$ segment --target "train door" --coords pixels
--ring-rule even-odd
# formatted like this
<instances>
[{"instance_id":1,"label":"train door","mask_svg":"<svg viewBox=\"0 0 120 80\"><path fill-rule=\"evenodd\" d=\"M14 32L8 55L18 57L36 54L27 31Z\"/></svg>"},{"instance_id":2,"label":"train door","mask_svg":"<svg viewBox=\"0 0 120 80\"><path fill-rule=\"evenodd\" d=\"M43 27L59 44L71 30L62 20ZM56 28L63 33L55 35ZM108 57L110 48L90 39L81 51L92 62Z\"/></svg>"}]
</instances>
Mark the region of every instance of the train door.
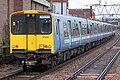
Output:
<instances>
[{"instance_id":1,"label":"train door","mask_svg":"<svg viewBox=\"0 0 120 80\"><path fill-rule=\"evenodd\" d=\"M60 20L58 18L56 21L56 31L58 40L59 50L61 47L61 43L60 30Z\"/></svg>"},{"instance_id":2,"label":"train door","mask_svg":"<svg viewBox=\"0 0 120 80\"><path fill-rule=\"evenodd\" d=\"M82 25L80 21L79 23L79 27L80 39L80 44L82 41Z\"/></svg>"},{"instance_id":3,"label":"train door","mask_svg":"<svg viewBox=\"0 0 120 80\"><path fill-rule=\"evenodd\" d=\"M68 29L69 39L69 47L73 46L72 45L72 38L71 25L71 21L69 20L67 21L68 25Z\"/></svg>"},{"instance_id":4,"label":"train door","mask_svg":"<svg viewBox=\"0 0 120 80\"><path fill-rule=\"evenodd\" d=\"M35 15L29 15L28 17L27 15L26 22L27 26L26 24L27 28L27 34L26 39L27 41L26 42L27 50L36 50L37 45L36 47L37 43L36 44L37 40L35 39L37 39L36 34L36 19Z\"/></svg>"}]
</instances>

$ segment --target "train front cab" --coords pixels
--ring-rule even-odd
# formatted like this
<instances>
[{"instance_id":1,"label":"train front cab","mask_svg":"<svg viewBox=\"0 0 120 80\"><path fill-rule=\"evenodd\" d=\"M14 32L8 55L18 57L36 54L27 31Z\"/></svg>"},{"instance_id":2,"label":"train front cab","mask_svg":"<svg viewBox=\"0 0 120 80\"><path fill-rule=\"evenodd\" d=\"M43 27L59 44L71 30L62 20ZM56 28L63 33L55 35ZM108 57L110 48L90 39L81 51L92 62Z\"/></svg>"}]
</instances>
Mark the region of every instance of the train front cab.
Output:
<instances>
[{"instance_id":1,"label":"train front cab","mask_svg":"<svg viewBox=\"0 0 120 80\"><path fill-rule=\"evenodd\" d=\"M20 59L25 65L35 65L39 61L40 64L46 64L50 63L49 56L50 58L52 53L53 55L54 51L54 46L53 32L54 32L53 28L52 19L53 19L51 14L47 12L32 10L28 10L26 11L22 11L13 13L11 16L10 25L11 23L10 30L10 53L14 55Z\"/></svg>"}]
</instances>

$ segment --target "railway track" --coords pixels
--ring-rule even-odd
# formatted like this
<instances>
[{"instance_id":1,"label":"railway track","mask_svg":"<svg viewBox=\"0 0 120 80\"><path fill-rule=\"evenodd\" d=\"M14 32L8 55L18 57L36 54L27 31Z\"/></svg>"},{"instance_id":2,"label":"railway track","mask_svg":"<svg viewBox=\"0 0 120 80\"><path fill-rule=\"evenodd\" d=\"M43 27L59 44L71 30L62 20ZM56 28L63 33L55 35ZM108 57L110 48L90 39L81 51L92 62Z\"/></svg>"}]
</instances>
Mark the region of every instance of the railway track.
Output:
<instances>
[{"instance_id":1,"label":"railway track","mask_svg":"<svg viewBox=\"0 0 120 80\"><path fill-rule=\"evenodd\" d=\"M68 77L64 80L71 80L76 79L80 80L78 79L83 80L101 80L108 77L106 76L110 76L107 78L111 78L109 77L115 75L113 74L107 74L107 73L110 69L111 67L114 63L118 56L119 56L120 52L119 48L116 48L120 46L120 37L112 46L107 49L104 53L100 54L96 57L86 64L84 65L75 72L73 73L69 73L71 74L66 76Z\"/></svg>"},{"instance_id":2,"label":"railway track","mask_svg":"<svg viewBox=\"0 0 120 80\"><path fill-rule=\"evenodd\" d=\"M55 67L43 72L24 72L22 69L22 68L16 71L15 71L9 75L7 75L4 77L0 78L0 80L14 80L12 79L17 80L35 80L44 76L58 69L59 68L63 67L64 65L68 64L73 61L81 57L94 50L100 47L106 43L104 43L102 44L101 45L94 48L88 51L83 54L81 54L81 55L71 59L72 60L69 60Z\"/></svg>"},{"instance_id":3,"label":"railway track","mask_svg":"<svg viewBox=\"0 0 120 80\"><path fill-rule=\"evenodd\" d=\"M7 64L12 64L12 63L17 61L18 59L14 56L12 54L8 54L9 52L9 46L7 46L3 45L5 46L0 46L0 65Z\"/></svg>"},{"instance_id":4,"label":"railway track","mask_svg":"<svg viewBox=\"0 0 120 80\"><path fill-rule=\"evenodd\" d=\"M6 56L2 56L0 59L0 63L1 65L6 64L12 64L14 62L18 61L18 59L12 55L8 55Z\"/></svg>"}]
</instances>

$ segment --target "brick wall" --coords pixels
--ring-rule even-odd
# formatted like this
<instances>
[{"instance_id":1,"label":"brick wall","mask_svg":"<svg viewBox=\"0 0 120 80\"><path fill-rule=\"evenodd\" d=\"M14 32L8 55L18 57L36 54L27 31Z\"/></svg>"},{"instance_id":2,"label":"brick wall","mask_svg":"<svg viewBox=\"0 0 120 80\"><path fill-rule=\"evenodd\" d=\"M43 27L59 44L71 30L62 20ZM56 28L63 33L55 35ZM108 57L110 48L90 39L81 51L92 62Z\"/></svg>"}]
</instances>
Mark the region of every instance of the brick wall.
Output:
<instances>
[{"instance_id":1,"label":"brick wall","mask_svg":"<svg viewBox=\"0 0 120 80\"><path fill-rule=\"evenodd\" d=\"M32 10L35 10L36 8L36 3L34 2L32 2Z\"/></svg>"},{"instance_id":2,"label":"brick wall","mask_svg":"<svg viewBox=\"0 0 120 80\"><path fill-rule=\"evenodd\" d=\"M46 7L44 7L44 11L48 11L48 8Z\"/></svg>"},{"instance_id":3,"label":"brick wall","mask_svg":"<svg viewBox=\"0 0 120 80\"><path fill-rule=\"evenodd\" d=\"M4 36L3 27L4 29L5 25L7 25L6 19L7 21L8 19L8 0L2 0L0 3L0 45L2 43L2 39Z\"/></svg>"},{"instance_id":4,"label":"brick wall","mask_svg":"<svg viewBox=\"0 0 120 80\"><path fill-rule=\"evenodd\" d=\"M31 10L31 0L23 0L23 10Z\"/></svg>"},{"instance_id":5,"label":"brick wall","mask_svg":"<svg viewBox=\"0 0 120 80\"><path fill-rule=\"evenodd\" d=\"M15 11L19 11L23 10L23 4L23 0L14 0L14 11L17 12ZM24 0L24 1L28 1L29 0Z\"/></svg>"},{"instance_id":6,"label":"brick wall","mask_svg":"<svg viewBox=\"0 0 120 80\"><path fill-rule=\"evenodd\" d=\"M36 5L36 9L39 10L45 10L43 8L44 6L37 4Z\"/></svg>"},{"instance_id":7,"label":"brick wall","mask_svg":"<svg viewBox=\"0 0 120 80\"><path fill-rule=\"evenodd\" d=\"M14 0L9 0L9 15L14 12Z\"/></svg>"},{"instance_id":8,"label":"brick wall","mask_svg":"<svg viewBox=\"0 0 120 80\"><path fill-rule=\"evenodd\" d=\"M84 10L80 9L70 9L69 12L70 15L75 15L73 14L78 15L84 15L84 18L91 18L90 14L90 10L88 10L90 9L86 10L82 9ZM95 19L95 14L96 13L92 12L92 18Z\"/></svg>"},{"instance_id":9,"label":"brick wall","mask_svg":"<svg viewBox=\"0 0 120 80\"><path fill-rule=\"evenodd\" d=\"M34 2L32 2L32 10L37 10L48 11L48 8L38 3Z\"/></svg>"}]
</instances>

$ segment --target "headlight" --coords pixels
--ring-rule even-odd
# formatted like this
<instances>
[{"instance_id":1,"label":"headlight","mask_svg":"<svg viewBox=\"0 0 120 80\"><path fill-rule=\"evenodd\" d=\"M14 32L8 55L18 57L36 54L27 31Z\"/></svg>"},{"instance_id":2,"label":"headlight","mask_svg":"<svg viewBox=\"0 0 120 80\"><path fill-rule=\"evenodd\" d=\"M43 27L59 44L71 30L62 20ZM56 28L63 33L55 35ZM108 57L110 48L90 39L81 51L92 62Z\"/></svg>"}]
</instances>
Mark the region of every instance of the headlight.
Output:
<instances>
[{"instance_id":1,"label":"headlight","mask_svg":"<svg viewBox=\"0 0 120 80\"><path fill-rule=\"evenodd\" d=\"M13 50L16 46L14 45L12 45Z\"/></svg>"},{"instance_id":2,"label":"headlight","mask_svg":"<svg viewBox=\"0 0 120 80\"><path fill-rule=\"evenodd\" d=\"M48 45L40 44L40 48L51 48L51 45Z\"/></svg>"},{"instance_id":3,"label":"headlight","mask_svg":"<svg viewBox=\"0 0 120 80\"><path fill-rule=\"evenodd\" d=\"M42 44L40 44L40 48L44 48L44 45Z\"/></svg>"},{"instance_id":4,"label":"headlight","mask_svg":"<svg viewBox=\"0 0 120 80\"><path fill-rule=\"evenodd\" d=\"M51 48L51 45L48 45L48 48Z\"/></svg>"}]
</instances>

